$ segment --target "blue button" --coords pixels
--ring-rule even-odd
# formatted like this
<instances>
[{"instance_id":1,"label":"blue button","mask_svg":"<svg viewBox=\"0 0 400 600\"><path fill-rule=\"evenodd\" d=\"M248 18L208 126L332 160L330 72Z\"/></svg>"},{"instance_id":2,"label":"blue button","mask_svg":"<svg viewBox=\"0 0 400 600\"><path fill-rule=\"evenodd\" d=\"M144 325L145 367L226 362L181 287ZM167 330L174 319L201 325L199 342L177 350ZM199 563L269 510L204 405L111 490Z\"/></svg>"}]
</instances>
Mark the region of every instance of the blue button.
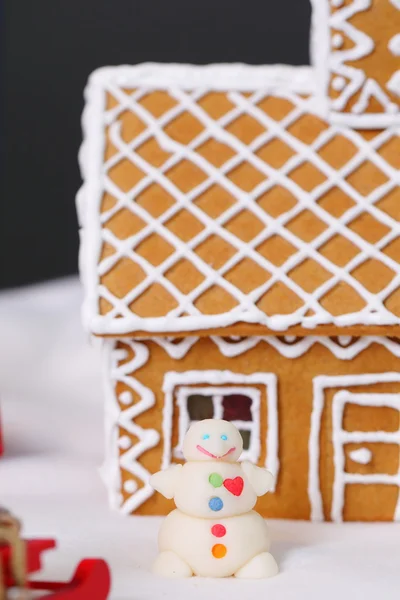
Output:
<instances>
[{"instance_id":1,"label":"blue button","mask_svg":"<svg viewBox=\"0 0 400 600\"><path fill-rule=\"evenodd\" d=\"M213 511L220 511L223 507L223 501L218 497L212 497L209 502L209 508Z\"/></svg>"}]
</instances>

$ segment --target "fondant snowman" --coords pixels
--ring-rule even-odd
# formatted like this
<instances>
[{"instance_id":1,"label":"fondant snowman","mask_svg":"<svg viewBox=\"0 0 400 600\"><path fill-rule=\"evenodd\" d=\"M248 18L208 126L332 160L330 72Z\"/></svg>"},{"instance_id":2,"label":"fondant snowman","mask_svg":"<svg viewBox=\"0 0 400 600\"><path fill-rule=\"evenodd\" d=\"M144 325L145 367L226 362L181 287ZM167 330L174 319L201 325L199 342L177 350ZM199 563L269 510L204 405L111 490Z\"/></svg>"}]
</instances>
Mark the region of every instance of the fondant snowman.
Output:
<instances>
[{"instance_id":1,"label":"fondant snowman","mask_svg":"<svg viewBox=\"0 0 400 600\"><path fill-rule=\"evenodd\" d=\"M168 515L162 525L159 534L159 554L154 565L154 572L160 575L172 577L189 577L193 575L208 577L224 577L234 575L241 578L265 578L277 574L279 568L269 551L270 541L267 526L263 518L253 510L257 497L265 494L272 488L273 478L271 473L248 462L237 463L243 448L242 438L238 430L229 421L208 419L196 423L190 427L183 442L183 452L186 464L173 466L152 476L150 482L153 488L169 499L174 499L177 508Z\"/></svg>"}]
</instances>

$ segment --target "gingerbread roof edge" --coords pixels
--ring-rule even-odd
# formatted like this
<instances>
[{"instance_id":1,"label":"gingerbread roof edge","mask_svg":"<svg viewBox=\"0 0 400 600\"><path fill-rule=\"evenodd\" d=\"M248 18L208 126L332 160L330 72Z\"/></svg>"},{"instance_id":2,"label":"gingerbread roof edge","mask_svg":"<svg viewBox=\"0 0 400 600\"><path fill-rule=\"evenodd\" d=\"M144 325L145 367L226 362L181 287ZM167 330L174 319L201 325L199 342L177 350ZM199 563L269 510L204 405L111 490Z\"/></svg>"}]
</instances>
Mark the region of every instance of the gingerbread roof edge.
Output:
<instances>
[{"instance_id":1,"label":"gingerbread roof edge","mask_svg":"<svg viewBox=\"0 0 400 600\"><path fill-rule=\"evenodd\" d=\"M148 63L142 65L103 68L92 74L85 92L86 104L82 119L84 138L79 157L84 182L77 196L77 206L81 231L80 270L85 290L83 317L87 330L97 335L123 335L136 332L173 333L226 328L238 323L259 324L272 331L286 331L298 325L306 332L325 325L341 328L356 326L381 326L389 328L400 324L399 316L385 307L384 301L398 289L400 277L398 261L380 251L399 236L398 224L392 217L375 210L374 202L395 187L395 169L377 154L377 149L394 133L391 129L368 148L358 133L339 126L326 125L326 141L340 134L345 135L358 149L359 165L366 152L385 174L387 181L368 203L357 191L346 189L355 205L346 214L346 218L336 219L321 212L313 193L307 194L291 181L284 169L277 169L267 162L264 168L251 148L220 127L215 137L240 155L260 170L264 177L259 185L265 190L275 178L293 194L299 204L277 219L261 213L255 201L256 192L244 193L219 170L189 149L188 158L210 178L221 177L220 186L230 193L239 206L233 209L232 216L243 210L249 211L264 223L265 240L274 232L296 247L295 256L289 259L282 270L263 257L259 258L253 243L246 243L224 228L224 221L217 218L211 226L209 215L200 214L189 193L183 193L162 172L162 180L177 202L171 213L184 210L200 221L204 231L209 226L236 250L228 262L232 268L246 258L268 273L268 281L246 293L224 278L229 268L214 269L195 253L196 246L185 242L165 227L167 217L153 218L133 201L139 191L136 185L126 193L109 184L108 164L104 157L109 140L106 133L123 112L136 110L151 133L163 149L177 156L187 148L166 135L161 125L140 106L140 98L160 90L172 95L183 111L198 110L191 95L196 88L200 99L212 88L239 103L234 110L256 112L256 116L292 148L294 165L308 158L322 170L330 184L338 177L336 171L322 164L314 148L311 154L305 142L298 143L275 119L260 114L255 101L268 96L292 102L298 119L307 114L319 119L325 116L317 97L313 68L284 66L258 67L243 65L213 65L201 67L186 65L160 65ZM376 294L360 285L346 269L340 268L323 258L322 265L333 276L311 293L292 281L287 273L305 260L315 260L318 248L316 242L305 243L285 227L292 215L315 210L328 229L320 235L327 241L342 228L346 238L359 249L353 268L372 259L379 260L394 273L390 282ZM134 251L145 238L142 230L123 240L110 233L106 226L107 220L122 210L134 211L135 217L142 219L149 234L161 235L173 249L173 254L156 267ZM319 303L324 291L329 291L330 280L352 286L366 303L361 310L333 314ZM182 293L165 275L174 265L173 257L188 260L205 277L197 292ZM128 286L127 294L113 294L104 282L104 276L124 259L133 262L144 274L144 279ZM171 309L166 302L165 314L141 314L132 309L140 290L144 292L156 283L176 302ZM259 301L276 284L286 285L289 294L297 293L304 303L285 315L259 307ZM365 212L382 221L389 231L378 247L345 226L352 218ZM204 313L196 305L197 299L216 285L235 300L236 305L215 314ZM142 169L148 179L158 178L154 168L148 170L141 157L122 144L113 159L113 166L126 159ZM105 212L101 207L102 197L112 189L118 204ZM206 137L215 126L211 119L200 111L195 114L202 123ZM114 94L118 101L111 109L106 106L107 94ZM112 256L103 256L104 244L114 245ZM101 301L109 307L103 315L100 305Z\"/></svg>"}]
</instances>

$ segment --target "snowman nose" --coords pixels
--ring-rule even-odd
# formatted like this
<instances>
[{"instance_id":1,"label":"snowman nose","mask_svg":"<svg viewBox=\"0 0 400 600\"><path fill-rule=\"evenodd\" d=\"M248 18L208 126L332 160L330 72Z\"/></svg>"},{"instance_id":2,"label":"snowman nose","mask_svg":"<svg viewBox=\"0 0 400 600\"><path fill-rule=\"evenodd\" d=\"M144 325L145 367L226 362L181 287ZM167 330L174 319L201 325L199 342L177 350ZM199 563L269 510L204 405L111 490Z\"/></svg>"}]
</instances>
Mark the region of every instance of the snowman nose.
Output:
<instances>
[{"instance_id":1,"label":"snowman nose","mask_svg":"<svg viewBox=\"0 0 400 600\"><path fill-rule=\"evenodd\" d=\"M214 453L219 457L223 456L227 451L229 449L226 441L221 439L218 439L215 444L215 449Z\"/></svg>"}]
</instances>

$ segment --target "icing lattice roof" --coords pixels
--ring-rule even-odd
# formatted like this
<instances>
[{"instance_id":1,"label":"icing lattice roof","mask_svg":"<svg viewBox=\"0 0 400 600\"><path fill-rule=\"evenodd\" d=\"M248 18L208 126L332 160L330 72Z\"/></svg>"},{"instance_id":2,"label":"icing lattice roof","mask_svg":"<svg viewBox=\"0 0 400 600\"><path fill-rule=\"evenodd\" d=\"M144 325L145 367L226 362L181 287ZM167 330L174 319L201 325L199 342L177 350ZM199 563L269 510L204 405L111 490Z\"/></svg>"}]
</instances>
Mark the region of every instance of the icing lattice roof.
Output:
<instances>
[{"instance_id":1,"label":"icing lattice roof","mask_svg":"<svg viewBox=\"0 0 400 600\"><path fill-rule=\"evenodd\" d=\"M144 65L99 70L93 75L87 88L84 124L86 138L80 155L84 181L78 200L82 231L81 266L86 292L84 315L89 330L96 334L118 335L138 332L175 333L227 327L235 323L261 324L270 330L283 331L297 325L307 330L326 324L339 327L400 324L400 255L399 132L394 127L375 131L357 131L340 124L329 124L315 94L314 74L311 68L226 66L203 67Z\"/></svg>"}]
</instances>

